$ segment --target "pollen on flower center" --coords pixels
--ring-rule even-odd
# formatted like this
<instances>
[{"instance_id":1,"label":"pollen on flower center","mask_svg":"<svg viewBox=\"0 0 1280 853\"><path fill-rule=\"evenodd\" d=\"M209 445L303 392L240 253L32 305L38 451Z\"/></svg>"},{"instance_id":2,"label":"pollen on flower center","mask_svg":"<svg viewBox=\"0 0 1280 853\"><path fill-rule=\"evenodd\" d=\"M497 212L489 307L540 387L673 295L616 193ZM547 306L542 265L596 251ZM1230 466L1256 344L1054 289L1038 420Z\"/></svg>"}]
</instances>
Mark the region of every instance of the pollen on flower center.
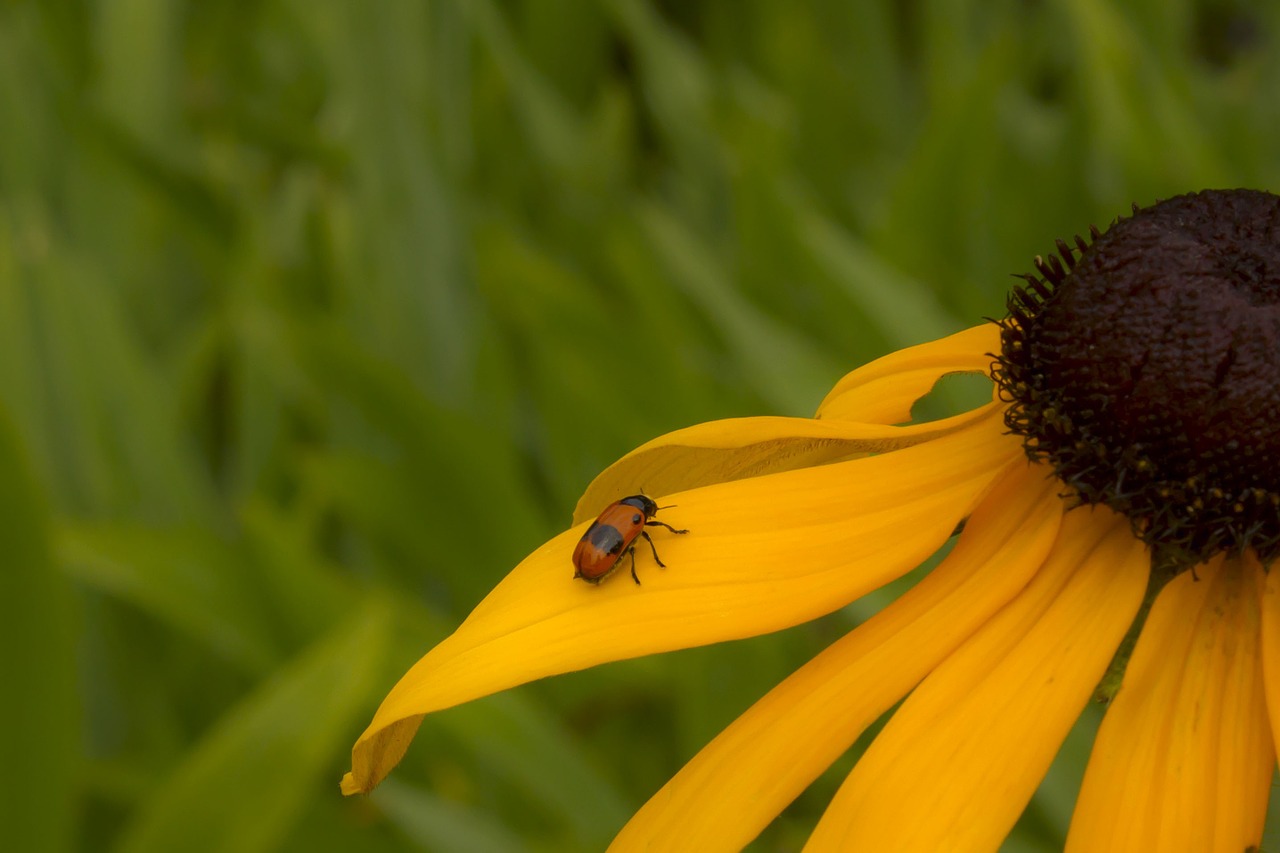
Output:
<instances>
[{"instance_id":1,"label":"pollen on flower center","mask_svg":"<svg viewBox=\"0 0 1280 853\"><path fill-rule=\"evenodd\" d=\"M1011 295L1002 328L1002 350L992 371L1008 406L1005 422L1019 435L1031 460L1048 463L1084 504L1102 503L1128 516L1146 543L1185 566L1219 553L1252 548L1266 562L1280 554L1280 196L1250 189L1187 194L1140 210L1071 247L1059 240L1057 257L1036 261L1038 271Z\"/></svg>"}]
</instances>

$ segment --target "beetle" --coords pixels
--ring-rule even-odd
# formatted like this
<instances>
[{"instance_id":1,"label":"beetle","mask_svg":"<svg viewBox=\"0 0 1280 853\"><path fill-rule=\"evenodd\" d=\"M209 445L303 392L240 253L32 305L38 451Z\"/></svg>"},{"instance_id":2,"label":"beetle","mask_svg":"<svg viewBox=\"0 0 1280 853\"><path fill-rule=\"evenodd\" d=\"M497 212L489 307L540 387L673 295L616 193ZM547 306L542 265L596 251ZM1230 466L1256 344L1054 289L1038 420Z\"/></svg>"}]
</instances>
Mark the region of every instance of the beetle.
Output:
<instances>
[{"instance_id":1,"label":"beetle","mask_svg":"<svg viewBox=\"0 0 1280 853\"><path fill-rule=\"evenodd\" d=\"M641 536L649 543L658 566L665 568L645 527L650 526L661 526L676 534L684 534L688 532L652 518L660 508L645 494L626 497L609 505L590 526L576 545L572 558L575 569L574 577L597 585L616 569L625 554L631 557L631 574L636 584L640 584L635 568L635 540Z\"/></svg>"}]
</instances>

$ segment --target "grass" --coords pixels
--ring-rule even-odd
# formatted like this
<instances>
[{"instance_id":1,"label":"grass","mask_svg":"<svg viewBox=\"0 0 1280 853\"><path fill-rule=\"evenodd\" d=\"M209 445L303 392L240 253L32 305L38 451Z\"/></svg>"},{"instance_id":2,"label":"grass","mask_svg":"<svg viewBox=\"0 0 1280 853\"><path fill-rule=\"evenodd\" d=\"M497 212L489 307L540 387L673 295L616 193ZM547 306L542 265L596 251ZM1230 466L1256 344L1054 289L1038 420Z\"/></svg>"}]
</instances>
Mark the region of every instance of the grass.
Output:
<instances>
[{"instance_id":1,"label":"grass","mask_svg":"<svg viewBox=\"0 0 1280 853\"><path fill-rule=\"evenodd\" d=\"M350 745L389 685L527 551L564 526L583 485L614 457L664 431L717 416L809 413L841 373L878 354L1001 314L1009 277L1063 238L1158 198L1211 185L1280 189L1277 12L1249 2L908 3L610 2L238 2L53 0L0 5L0 523L8 556L0 598L0 648L14 680L4 710L5 828L14 850L599 850L638 804L736 713L844 628L837 618L772 637L563 677L438 715L382 793L364 801L337 796ZM1056 850L1065 828L1084 741L1068 748L1009 848ZM833 771L767 832L760 850L800 844L838 778Z\"/></svg>"}]
</instances>

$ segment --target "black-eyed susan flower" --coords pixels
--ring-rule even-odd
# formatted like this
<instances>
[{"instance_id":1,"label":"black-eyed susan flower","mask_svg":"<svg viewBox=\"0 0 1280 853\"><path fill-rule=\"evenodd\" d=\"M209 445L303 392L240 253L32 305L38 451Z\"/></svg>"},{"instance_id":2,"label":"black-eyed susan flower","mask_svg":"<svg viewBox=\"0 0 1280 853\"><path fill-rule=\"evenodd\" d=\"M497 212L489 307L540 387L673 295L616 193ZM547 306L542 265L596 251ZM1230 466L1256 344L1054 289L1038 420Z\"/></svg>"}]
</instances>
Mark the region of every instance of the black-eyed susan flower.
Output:
<instances>
[{"instance_id":1,"label":"black-eyed susan flower","mask_svg":"<svg viewBox=\"0 0 1280 853\"><path fill-rule=\"evenodd\" d=\"M1108 672L1124 672L1093 748L1067 842L1068 850L1244 850L1260 840L1275 760L1273 733L1280 722L1280 585L1266 569L1280 551L1280 196L1240 189L1185 195L1142 210L1042 261L1010 298L1007 318L887 356L841 379L812 419L769 417L712 422L660 437L625 456L593 481L577 507L574 527L534 551L480 604L458 630L419 661L392 690L355 746L344 793L368 792L400 761L425 714L537 678L614 660L766 633L829 613L917 567L968 522L943 561L911 590L783 681L703 749L634 816L614 841L616 850L735 850L746 844L882 715L902 701L838 791L808 842L812 850L995 850L1023 810L1071 726ZM667 571L649 571L641 587L617 578L598 587L574 581L569 555L597 511L641 485L679 507L670 516L691 533L662 539ZM944 374L984 372L995 380L993 402L944 420L909 424L911 408Z\"/></svg>"}]
</instances>

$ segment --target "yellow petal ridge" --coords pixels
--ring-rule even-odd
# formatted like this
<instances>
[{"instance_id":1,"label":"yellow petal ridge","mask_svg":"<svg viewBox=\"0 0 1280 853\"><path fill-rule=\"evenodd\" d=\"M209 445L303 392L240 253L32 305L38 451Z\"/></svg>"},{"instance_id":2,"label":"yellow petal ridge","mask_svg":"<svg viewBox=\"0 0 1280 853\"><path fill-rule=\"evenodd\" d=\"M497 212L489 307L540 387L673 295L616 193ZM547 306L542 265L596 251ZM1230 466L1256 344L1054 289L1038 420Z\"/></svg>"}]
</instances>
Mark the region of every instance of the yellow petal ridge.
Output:
<instances>
[{"instance_id":1,"label":"yellow petal ridge","mask_svg":"<svg viewBox=\"0 0 1280 853\"><path fill-rule=\"evenodd\" d=\"M853 371L839 381L818 408L817 417L821 419L840 419L884 424L903 423L910 420L912 405L930 391L940 377L954 373L989 373L993 353L1000 350L1000 328L993 323L985 323L938 340L894 352Z\"/></svg>"},{"instance_id":2,"label":"yellow petal ridge","mask_svg":"<svg viewBox=\"0 0 1280 853\"><path fill-rule=\"evenodd\" d=\"M709 852L740 850L874 722L954 648L1020 590L1044 560L1056 536L1063 511L1057 484L1020 458L1009 467L975 511L955 548L928 576L883 611L845 636L772 690L702 750L635 815L611 845L612 851L689 849Z\"/></svg>"},{"instance_id":3,"label":"yellow petal ridge","mask_svg":"<svg viewBox=\"0 0 1280 853\"><path fill-rule=\"evenodd\" d=\"M653 536L668 570L657 569L642 548L638 552L641 587L630 583L625 574L596 587L573 580L570 555L585 526L568 530L534 551L481 602L459 628L414 665L388 695L353 749L353 769L342 789L348 793L370 791L401 758L415 717L539 678L605 662L771 632L828 613L910 570L941 545L1002 469L1022 453L1017 439L1004 434L998 411L982 421L934 441L886 454L701 488L662 498L679 506L664 513L665 520L691 531L681 537L658 530Z\"/></svg>"},{"instance_id":4,"label":"yellow petal ridge","mask_svg":"<svg viewBox=\"0 0 1280 853\"><path fill-rule=\"evenodd\" d=\"M904 426L780 417L735 418L709 422L668 433L635 449L604 470L587 487L574 510L574 524L594 519L605 506L620 498L643 491L652 494L669 494L693 488L906 448L960 430L989 416L999 406L991 404L941 420Z\"/></svg>"},{"instance_id":5,"label":"yellow petal ridge","mask_svg":"<svg viewBox=\"0 0 1280 853\"><path fill-rule=\"evenodd\" d=\"M1039 784L1065 736L1086 703L1142 602L1148 571L1147 555L1125 520L1104 509L1067 512L1049 558L1027 587L926 678L895 714L845 781L807 844L805 850L984 851L997 850Z\"/></svg>"},{"instance_id":6,"label":"yellow petal ridge","mask_svg":"<svg viewBox=\"0 0 1280 853\"><path fill-rule=\"evenodd\" d=\"M1169 582L1156 598L1126 671L1124 680L1101 726L1089 761L1067 840L1067 851L1195 850L1239 853L1260 842L1276 757L1263 694L1259 566L1256 561L1219 558L1197 567L1198 580L1188 571Z\"/></svg>"},{"instance_id":7,"label":"yellow petal ridge","mask_svg":"<svg viewBox=\"0 0 1280 853\"><path fill-rule=\"evenodd\" d=\"M652 494L668 494L701 486L839 460L874 452L886 452L926 441L962 428L985 415L985 407L936 421L892 427L910 420L911 407L945 375L960 372L988 373L992 352L999 348L999 327L989 323L938 340L891 353L844 376L821 404L816 419L775 417L729 419L702 424L668 433L630 452L595 477L575 507L574 524L590 520L613 500L645 490Z\"/></svg>"},{"instance_id":8,"label":"yellow petal ridge","mask_svg":"<svg viewBox=\"0 0 1280 853\"><path fill-rule=\"evenodd\" d=\"M1254 572L1259 588L1261 615L1261 653L1263 665L1264 692L1273 740L1276 732L1280 732L1280 572L1263 570L1255 565ZM1246 559L1251 563L1256 563L1256 557L1247 554Z\"/></svg>"}]
</instances>

